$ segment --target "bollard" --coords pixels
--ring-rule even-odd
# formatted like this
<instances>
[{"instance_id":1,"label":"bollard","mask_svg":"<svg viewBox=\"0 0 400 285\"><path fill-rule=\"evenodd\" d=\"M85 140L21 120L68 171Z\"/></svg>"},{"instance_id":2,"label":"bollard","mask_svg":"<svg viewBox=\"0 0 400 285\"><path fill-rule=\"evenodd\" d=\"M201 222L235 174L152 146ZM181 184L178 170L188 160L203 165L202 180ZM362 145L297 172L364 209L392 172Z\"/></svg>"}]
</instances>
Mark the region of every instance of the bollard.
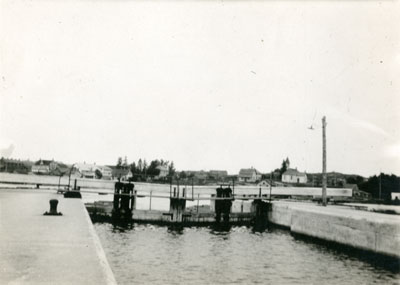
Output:
<instances>
[{"instance_id":1,"label":"bollard","mask_svg":"<svg viewBox=\"0 0 400 285\"><path fill-rule=\"evenodd\" d=\"M48 202L50 203L50 210L48 213L47 211L43 214L46 215L53 215L58 216L63 214L61 212L57 212L57 210L58 200L56 199L52 199Z\"/></svg>"}]
</instances>

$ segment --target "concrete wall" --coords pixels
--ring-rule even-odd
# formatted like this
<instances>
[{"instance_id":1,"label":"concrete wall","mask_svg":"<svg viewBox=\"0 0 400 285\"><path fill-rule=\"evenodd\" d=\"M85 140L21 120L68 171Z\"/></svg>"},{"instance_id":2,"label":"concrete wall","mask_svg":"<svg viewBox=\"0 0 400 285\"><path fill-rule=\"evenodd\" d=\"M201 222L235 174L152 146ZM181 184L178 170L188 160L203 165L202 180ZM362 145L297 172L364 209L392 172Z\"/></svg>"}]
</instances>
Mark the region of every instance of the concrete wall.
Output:
<instances>
[{"instance_id":1,"label":"concrete wall","mask_svg":"<svg viewBox=\"0 0 400 285\"><path fill-rule=\"evenodd\" d=\"M272 223L290 228L292 232L308 236L342 244L387 255L400 257L400 217L397 215L391 215L361 211L332 206L324 207L311 204L301 203L274 202L270 213L269 218Z\"/></svg>"}]
</instances>

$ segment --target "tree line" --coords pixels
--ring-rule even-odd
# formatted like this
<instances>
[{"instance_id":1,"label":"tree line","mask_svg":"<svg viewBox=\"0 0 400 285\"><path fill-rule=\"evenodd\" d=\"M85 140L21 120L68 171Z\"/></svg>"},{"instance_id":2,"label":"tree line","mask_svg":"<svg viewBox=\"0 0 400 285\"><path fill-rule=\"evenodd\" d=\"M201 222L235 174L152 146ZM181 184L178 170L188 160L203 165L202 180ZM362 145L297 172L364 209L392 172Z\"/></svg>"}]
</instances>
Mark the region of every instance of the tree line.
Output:
<instances>
[{"instance_id":1,"label":"tree line","mask_svg":"<svg viewBox=\"0 0 400 285\"><path fill-rule=\"evenodd\" d=\"M149 177L153 178L158 176L160 173L160 166L165 167L168 171L168 177L173 177L176 172L175 166L173 161L170 161L162 159L158 159L152 160L149 164L145 159L139 158L137 162L133 162L129 164L126 155L124 158L118 157L116 168L121 169L130 170L134 177L140 177L145 178Z\"/></svg>"}]
</instances>

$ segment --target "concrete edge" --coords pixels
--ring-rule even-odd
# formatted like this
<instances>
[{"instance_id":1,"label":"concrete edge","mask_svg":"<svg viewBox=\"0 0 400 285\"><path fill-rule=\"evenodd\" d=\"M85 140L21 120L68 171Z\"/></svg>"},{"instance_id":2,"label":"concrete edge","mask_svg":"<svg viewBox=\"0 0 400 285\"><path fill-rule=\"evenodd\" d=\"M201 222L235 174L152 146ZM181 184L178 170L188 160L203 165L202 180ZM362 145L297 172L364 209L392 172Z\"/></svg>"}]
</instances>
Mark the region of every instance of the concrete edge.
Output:
<instances>
[{"instance_id":1,"label":"concrete edge","mask_svg":"<svg viewBox=\"0 0 400 285\"><path fill-rule=\"evenodd\" d=\"M110 285L117 285L117 283L115 277L109 264L102 246L99 238L95 230L89 215L83 202L81 204L84 209L86 219L88 223L89 229L89 231L92 237L95 247L96 252L100 262L100 264L103 269L104 274L106 278L106 283Z\"/></svg>"},{"instance_id":2,"label":"concrete edge","mask_svg":"<svg viewBox=\"0 0 400 285\"><path fill-rule=\"evenodd\" d=\"M293 234L313 239L335 244L343 245L347 247L359 250L370 252L387 257L392 258L400 259L400 252L396 252L388 251L376 248L376 241L374 248L366 247L359 245L351 244L347 242L325 237L320 236L308 231L299 231L293 228L293 215L296 215L296 213L315 214L326 217L342 218L355 221L362 221L370 223L374 223L378 227L386 225L395 226L399 226L399 222L387 221L384 222L379 219L378 221L373 221L368 217L355 217L348 214L338 213L326 213L322 211L315 211L315 209L305 209L297 207L290 205L279 205L279 206L275 204L276 210L282 210L286 212L286 216L290 219L290 223L288 226L283 220L279 221L279 220L275 218L271 219L272 212L269 213L269 221L271 224L280 228L288 230L292 234ZM375 229L375 240L377 233Z\"/></svg>"}]
</instances>

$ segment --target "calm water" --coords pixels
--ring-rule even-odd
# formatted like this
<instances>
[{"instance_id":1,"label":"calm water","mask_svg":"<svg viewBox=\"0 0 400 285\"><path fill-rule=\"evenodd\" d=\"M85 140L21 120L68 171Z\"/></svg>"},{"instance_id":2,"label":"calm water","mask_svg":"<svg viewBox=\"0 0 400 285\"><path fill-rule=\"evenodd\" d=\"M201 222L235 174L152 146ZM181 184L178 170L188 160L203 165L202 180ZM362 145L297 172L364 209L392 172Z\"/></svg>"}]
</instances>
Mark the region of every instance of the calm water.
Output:
<instances>
[{"instance_id":1,"label":"calm water","mask_svg":"<svg viewBox=\"0 0 400 285\"><path fill-rule=\"evenodd\" d=\"M326 246L295 238L288 231L276 229L255 234L251 229L244 227L233 227L227 231L214 230L209 228L186 228L181 231L170 230L166 227L162 227L150 225L134 225L127 227L119 227L106 223L96 223L95 227L114 273L119 284L247 284L255 283L266 284L400 284L400 271L398 266L390 267L384 262L348 254Z\"/></svg>"}]
</instances>

